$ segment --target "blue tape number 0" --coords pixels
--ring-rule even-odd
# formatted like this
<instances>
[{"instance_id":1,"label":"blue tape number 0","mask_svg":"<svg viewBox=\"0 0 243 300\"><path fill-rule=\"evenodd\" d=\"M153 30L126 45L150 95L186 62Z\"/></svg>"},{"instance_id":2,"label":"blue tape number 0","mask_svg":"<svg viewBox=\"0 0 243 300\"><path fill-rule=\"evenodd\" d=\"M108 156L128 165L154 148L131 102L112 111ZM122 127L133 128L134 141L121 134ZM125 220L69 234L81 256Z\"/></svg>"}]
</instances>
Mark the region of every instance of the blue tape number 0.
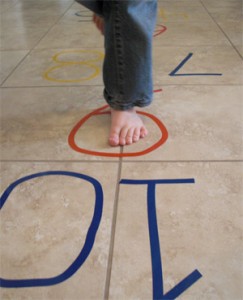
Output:
<instances>
[{"instance_id":1,"label":"blue tape number 0","mask_svg":"<svg viewBox=\"0 0 243 300\"><path fill-rule=\"evenodd\" d=\"M203 276L201 274L198 270L195 270L178 284L168 292L164 295L163 284L162 263L160 249L157 221L156 210L156 198L155 196L156 184L186 184L195 183L194 179L176 179L142 180L128 180L124 179L119 183L124 184L147 184L147 206L149 229L150 243L152 266L153 288L153 299L160 300L160 299L169 300L177 298L181 294Z\"/></svg>"},{"instance_id":2,"label":"blue tape number 0","mask_svg":"<svg viewBox=\"0 0 243 300\"><path fill-rule=\"evenodd\" d=\"M85 261L89 255L92 249L95 239L98 228L101 220L103 207L103 193L102 188L99 182L95 179L91 177L81 174L72 172L62 171L48 171L50 172L45 172L33 174L22 178L18 180L13 183L7 188L3 194L0 199L0 209L7 200L13 189L22 183L38 177L48 176L53 175L58 175L69 176L81 179L87 181L93 185L95 192L95 204L93 216L90 226L87 233L85 242L83 247L77 258L75 260L64 272L57 276L50 278L28 279L15 280L13 279L0 279L0 287L11 288L31 287L42 286L48 286L57 284L66 280L74 274L82 265Z\"/></svg>"}]
</instances>

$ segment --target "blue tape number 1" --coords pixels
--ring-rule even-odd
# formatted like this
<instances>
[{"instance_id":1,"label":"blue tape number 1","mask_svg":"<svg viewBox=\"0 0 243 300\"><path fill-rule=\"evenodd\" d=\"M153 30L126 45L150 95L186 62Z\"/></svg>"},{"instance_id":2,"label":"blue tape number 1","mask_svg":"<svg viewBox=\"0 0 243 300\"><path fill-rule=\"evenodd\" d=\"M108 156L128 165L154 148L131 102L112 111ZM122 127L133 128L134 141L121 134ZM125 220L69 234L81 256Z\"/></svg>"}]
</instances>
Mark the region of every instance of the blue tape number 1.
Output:
<instances>
[{"instance_id":1,"label":"blue tape number 1","mask_svg":"<svg viewBox=\"0 0 243 300\"><path fill-rule=\"evenodd\" d=\"M162 300L169 300L177 298L179 296L199 279L202 277L201 273L197 270L195 270L173 288L168 292L164 295L163 284L162 263L160 249L157 221L156 210L156 198L155 196L156 184L186 184L195 183L194 179L178 179L144 180L128 180L124 179L119 183L124 184L147 184L147 202L148 220L149 228L150 244L152 265L153 287L153 299Z\"/></svg>"}]
</instances>

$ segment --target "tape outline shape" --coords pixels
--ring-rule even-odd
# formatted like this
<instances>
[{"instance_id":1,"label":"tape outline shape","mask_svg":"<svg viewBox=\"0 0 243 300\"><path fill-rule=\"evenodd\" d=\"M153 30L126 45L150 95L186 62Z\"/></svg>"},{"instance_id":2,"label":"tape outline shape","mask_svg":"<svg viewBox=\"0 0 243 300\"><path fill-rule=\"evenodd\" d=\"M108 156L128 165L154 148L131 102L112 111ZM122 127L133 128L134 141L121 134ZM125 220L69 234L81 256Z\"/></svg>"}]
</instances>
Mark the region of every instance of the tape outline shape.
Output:
<instances>
[{"instance_id":1,"label":"tape outline shape","mask_svg":"<svg viewBox=\"0 0 243 300\"><path fill-rule=\"evenodd\" d=\"M44 72L43 77L46 80L55 82L60 83L77 83L91 80L98 76L100 72L100 67L92 63L100 61L104 58L104 54L102 52L95 50L65 50L55 54L52 58L52 60L58 64L49 68ZM64 67L71 67L77 65L82 66L88 66L94 72L89 75L89 76L77 79L60 79L52 77L49 75L54 71L60 69ZM66 54L70 54L77 53L82 53L80 54L86 53L90 54L91 53L97 55L97 58L86 60L74 61L64 60L60 60L59 57Z\"/></svg>"},{"instance_id":2,"label":"tape outline shape","mask_svg":"<svg viewBox=\"0 0 243 300\"><path fill-rule=\"evenodd\" d=\"M45 80L61 83L78 83L83 81L87 81L93 79L99 75L100 71L99 67L90 63L85 62L81 63L73 63L69 62L71 63L63 63L59 65L49 68L44 74L44 79L47 79ZM90 75L86 77L77 79L58 79L50 76L49 74L56 70L63 68L64 66L67 67L71 67L75 65L80 65L78 66L84 65L82 66L87 66L91 69L93 69L93 73Z\"/></svg>"},{"instance_id":3,"label":"tape outline shape","mask_svg":"<svg viewBox=\"0 0 243 300\"><path fill-rule=\"evenodd\" d=\"M8 188L5 190L0 199L0 210L15 187L26 181L39 177L47 176L52 175L60 175L69 176L85 180L91 183L95 190L95 201L93 217L87 232L86 238L83 246L78 256L73 262L65 271L58 275L53 277L47 278L23 279L8 279L0 278L0 287L9 288L22 288L26 287L49 286L58 284L70 278L82 265L88 257L92 249L102 216L103 206L103 192L101 184L97 180L92 177L79 173L72 172L66 171L49 171L37 173L23 177L10 184Z\"/></svg>"},{"instance_id":4,"label":"tape outline shape","mask_svg":"<svg viewBox=\"0 0 243 300\"><path fill-rule=\"evenodd\" d=\"M79 152L90 155L110 157L128 157L141 156L149 153L153 151L165 143L168 138L168 132L166 128L162 122L156 117L153 115L146 112L138 111L137 112L137 113L145 116L153 120L159 128L162 134L161 138L156 143L142 151L134 152L113 153L96 151L92 150L85 149L78 146L75 141L75 136L78 131L83 124L91 117L97 115L110 114L110 111L102 111L110 106L106 105L95 110L88 114L77 123L73 128L70 133L68 137L68 143L71 148L76 151Z\"/></svg>"}]
</instances>

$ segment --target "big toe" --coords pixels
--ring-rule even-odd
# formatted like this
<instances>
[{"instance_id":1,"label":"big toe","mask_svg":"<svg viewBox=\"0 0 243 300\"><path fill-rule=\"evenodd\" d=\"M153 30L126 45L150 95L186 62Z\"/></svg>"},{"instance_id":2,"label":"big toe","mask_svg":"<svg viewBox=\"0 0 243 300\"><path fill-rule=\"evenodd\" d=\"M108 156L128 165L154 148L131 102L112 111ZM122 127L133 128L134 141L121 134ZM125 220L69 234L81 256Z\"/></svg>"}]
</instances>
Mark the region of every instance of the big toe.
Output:
<instances>
[{"instance_id":1,"label":"big toe","mask_svg":"<svg viewBox=\"0 0 243 300\"><path fill-rule=\"evenodd\" d=\"M118 146L119 144L119 132L114 131L110 133L109 140L109 144L112 146Z\"/></svg>"}]
</instances>

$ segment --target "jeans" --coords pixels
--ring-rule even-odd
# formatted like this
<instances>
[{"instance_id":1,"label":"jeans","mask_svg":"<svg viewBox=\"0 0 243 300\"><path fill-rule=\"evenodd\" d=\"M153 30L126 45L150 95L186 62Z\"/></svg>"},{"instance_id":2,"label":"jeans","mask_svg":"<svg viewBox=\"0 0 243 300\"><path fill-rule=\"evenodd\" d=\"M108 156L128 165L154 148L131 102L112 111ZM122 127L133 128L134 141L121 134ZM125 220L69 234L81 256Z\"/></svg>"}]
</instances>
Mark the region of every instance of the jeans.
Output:
<instances>
[{"instance_id":1,"label":"jeans","mask_svg":"<svg viewBox=\"0 0 243 300\"><path fill-rule=\"evenodd\" d=\"M76 0L104 18L105 26L104 32L105 40L105 57L103 67L104 97L109 105L116 110L128 110L135 106L142 107L149 105L152 101L153 93L152 66L152 43L153 33L156 21L157 9L157 0Z\"/></svg>"}]
</instances>

